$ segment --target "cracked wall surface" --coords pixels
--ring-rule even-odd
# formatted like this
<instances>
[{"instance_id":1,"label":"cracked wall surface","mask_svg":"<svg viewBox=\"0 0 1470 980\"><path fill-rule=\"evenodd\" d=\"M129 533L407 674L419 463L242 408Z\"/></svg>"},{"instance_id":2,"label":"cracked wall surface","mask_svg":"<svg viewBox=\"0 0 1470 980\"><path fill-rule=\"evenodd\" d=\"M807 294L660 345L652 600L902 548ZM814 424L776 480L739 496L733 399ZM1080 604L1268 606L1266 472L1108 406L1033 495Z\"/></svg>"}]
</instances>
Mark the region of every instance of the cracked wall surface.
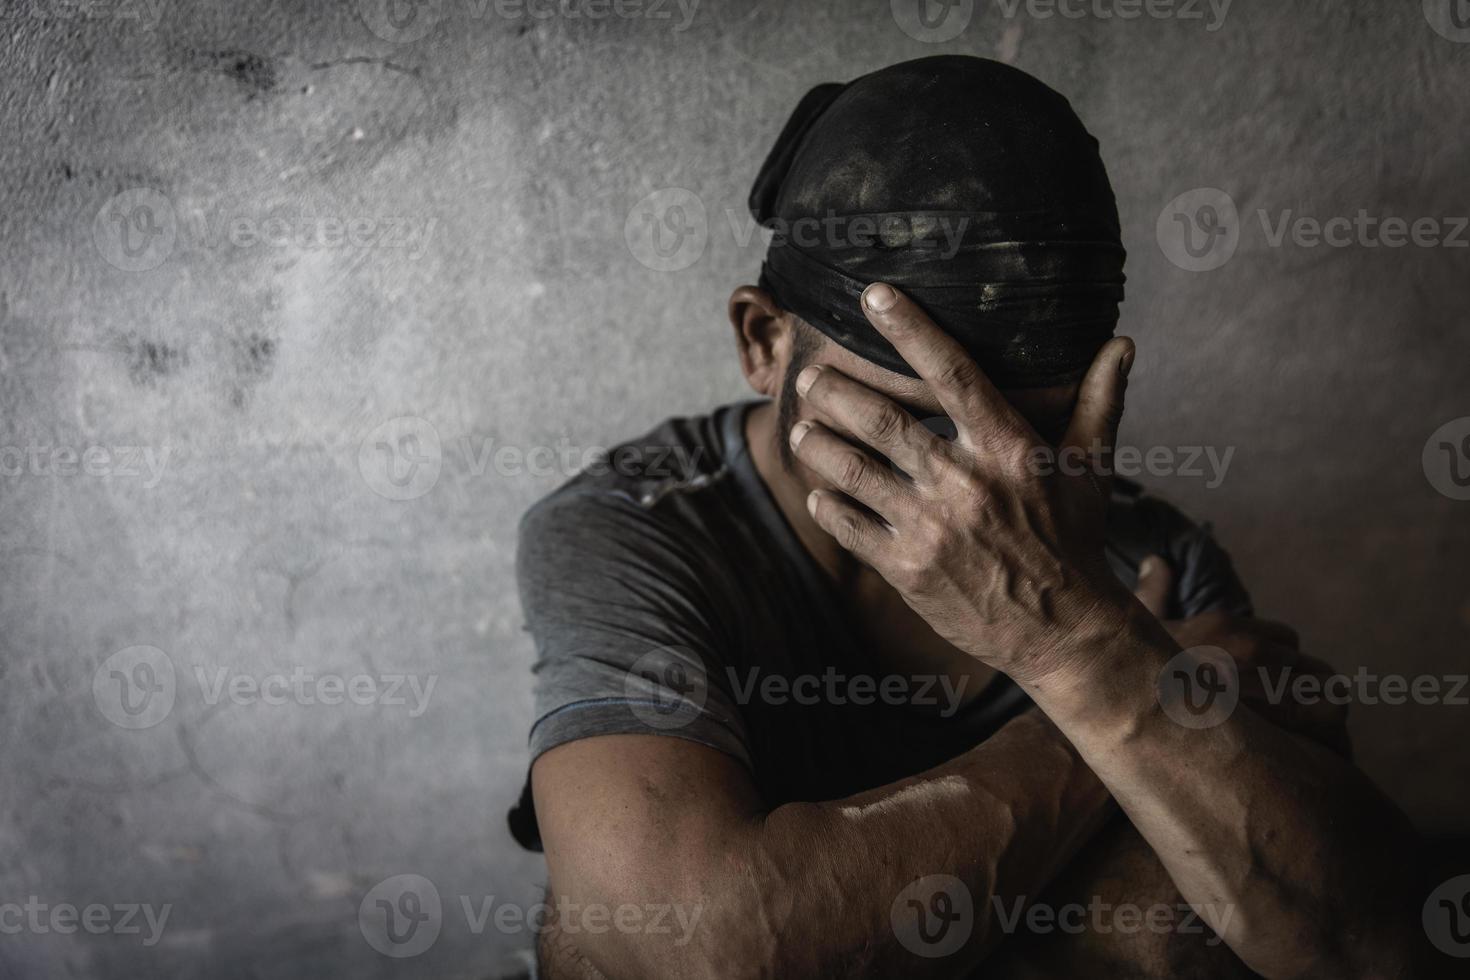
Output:
<instances>
[{"instance_id":1,"label":"cracked wall surface","mask_svg":"<svg viewBox=\"0 0 1470 980\"><path fill-rule=\"evenodd\" d=\"M722 311L731 287L754 279L762 250L744 215L749 182L789 110L807 87L924 54L964 51L1012 61L1065 92L1100 140L1118 192L1130 256L1123 328L1139 341L1124 440L1136 446L1234 448L1224 479L1144 474L1141 480L1215 526L1266 613L1296 623L1310 650L1346 668L1407 675L1463 673L1470 625L1470 504L1435 489L1424 450L1436 428L1470 414L1470 248L1272 243L1272 229L1299 216L1450 218L1470 214L1470 46L1413 4L1234 3L1222 17L1071 18L981 2L955 38L929 42L901 29L902 3L671 2L633 15L534 16L520 7L444 0L393 20L385 3L44 2L5 6L0 96L0 633L0 902L170 906L161 935L29 927L0 938L0 977L491 977L515 970L530 936L480 913L539 898L543 866L511 843L503 818L524 777L530 658L512 581L515 519L590 453L661 419L746 396ZM1428 832L1462 835L1470 824L1467 706L1354 706L1358 759ZM394 958L375 950L359 917L381 883L405 874L431 881L441 902L438 937L417 955ZM1190 272L1158 231L1167 204L1195 188L1217 188L1238 209L1239 245L1219 268ZM666 263L639 241L643 201L675 187L703 208L703 246Z\"/></svg>"}]
</instances>

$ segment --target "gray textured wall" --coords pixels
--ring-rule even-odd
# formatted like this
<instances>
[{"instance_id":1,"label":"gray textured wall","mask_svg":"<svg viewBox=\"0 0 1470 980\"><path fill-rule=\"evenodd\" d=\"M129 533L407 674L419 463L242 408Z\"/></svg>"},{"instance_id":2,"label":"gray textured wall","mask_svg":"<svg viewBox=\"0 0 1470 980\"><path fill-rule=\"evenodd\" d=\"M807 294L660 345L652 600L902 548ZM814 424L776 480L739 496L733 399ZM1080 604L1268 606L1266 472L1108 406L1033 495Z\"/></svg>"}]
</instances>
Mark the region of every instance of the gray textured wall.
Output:
<instances>
[{"instance_id":1,"label":"gray textured wall","mask_svg":"<svg viewBox=\"0 0 1470 980\"><path fill-rule=\"evenodd\" d=\"M1435 3L1238 2L1133 19L1062 16L997 0L955 5L952 40L920 40L912 4L715 2L633 16L514 16L519 7L449 0L400 30L380 3L53 2L6 6L0 139L0 677L0 902L47 906L0 938L0 976L488 976L510 967L527 934L464 914L532 900L542 871L509 841L502 816L522 780L530 656L511 582L515 518L594 446L745 393L722 316L725 298L759 263L741 201L771 138L807 86L931 52L971 52L1013 61L1066 92L1101 140L1122 204L1131 276L1124 324L1141 343L1126 437L1134 445L1235 447L1222 484L1183 474L1145 480L1218 527L1266 611L1297 623L1312 649L1346 667L1418 675L1466 670L1470 513L1426 439L1441 425L1470 415L1470 251L1462 247L1273 244L1258 216L1453 218L1470 214L1470 36ZM1358 706L1360 760L1428 831L1470 828L1467 706ZM418 957L388 959L368 944L374 885L402 873L432 880L443 904L437 941ZM1207 221L1196 187L1226 193L1238 215L1193 272L1173 214ZM160 939L118 928L128 903L172 908ZM665 259L652 249L645 214L700 231ZM108 906L102 936L48 917L61 904Z\"/></svg>"}]
</instances>

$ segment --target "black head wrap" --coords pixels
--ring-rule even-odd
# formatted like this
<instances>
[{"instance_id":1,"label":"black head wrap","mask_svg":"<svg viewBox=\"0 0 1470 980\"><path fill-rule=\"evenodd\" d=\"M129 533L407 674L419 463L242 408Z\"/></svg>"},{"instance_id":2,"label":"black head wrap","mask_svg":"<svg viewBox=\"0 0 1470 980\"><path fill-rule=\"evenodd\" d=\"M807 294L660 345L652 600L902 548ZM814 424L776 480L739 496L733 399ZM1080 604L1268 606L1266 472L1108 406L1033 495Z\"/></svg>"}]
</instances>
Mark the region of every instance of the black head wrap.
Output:
<instances>
[{"instance_id":1,"label":"black head wrap","mask_svg":"<svg viewBox=\"0 0 1470 980\"><path fill-rule=\"evenodd\" d=\"M1125 275L1116 202L1095 141L1061 95L1019 69L969 56L937 56L895 65L846 83L818 85L801 100L762 167L748 202L757 221L775 231L761 274L761 285L782 305L852 352L891 371L918 376L863 316L859 295L869 283L882 280L902 289L965 346L990 378L1001 387L1037 387L1075 381L1116 328Z\"/></svg>"}]
</instances>

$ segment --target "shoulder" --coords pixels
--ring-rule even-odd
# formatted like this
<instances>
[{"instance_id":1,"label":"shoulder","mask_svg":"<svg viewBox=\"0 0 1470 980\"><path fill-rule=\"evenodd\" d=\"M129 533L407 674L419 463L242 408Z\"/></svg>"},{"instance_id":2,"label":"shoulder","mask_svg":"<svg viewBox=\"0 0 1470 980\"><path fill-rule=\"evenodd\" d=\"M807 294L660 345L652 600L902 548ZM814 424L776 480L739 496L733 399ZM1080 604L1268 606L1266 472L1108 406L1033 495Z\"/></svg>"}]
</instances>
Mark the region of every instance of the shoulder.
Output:
<instances>
[{"instance_id":1,"label":"shoulder","mask_svg":"<svg viewBox=\"0 0 1470 980\"><path fill-rule=\"evenodd\" d=\"M726 452L720 429L730 405L709 415L668 419L647 432L595 453L581 472L535 504L521 518L518 530L518 568L523 575L548 561L559 564L580 559L614 558L629 550L638 555L686 550L694 533L698 508L712 506L711 493L724 479L727 469Z\"/></svg>"}]
</instances>

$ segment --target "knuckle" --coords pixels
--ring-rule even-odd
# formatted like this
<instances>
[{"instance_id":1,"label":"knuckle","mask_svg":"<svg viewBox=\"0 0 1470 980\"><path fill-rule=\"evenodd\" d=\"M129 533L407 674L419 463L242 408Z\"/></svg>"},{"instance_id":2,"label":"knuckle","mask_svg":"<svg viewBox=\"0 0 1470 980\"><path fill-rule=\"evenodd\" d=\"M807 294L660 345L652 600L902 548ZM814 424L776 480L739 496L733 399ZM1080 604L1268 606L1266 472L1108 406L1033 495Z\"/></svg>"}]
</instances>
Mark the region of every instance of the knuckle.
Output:
<instances>
[{"instance_id":1,"label":"knuckle","mask_svg":"<svg viewBox=\"0 0 1470 980\"><path fill-rule=\"evenodd\" d=\"M834 537L846 550L857 550L861 545L864 538L864 531L862 523L858 516L850 512L845 512L836 518L836 525L834 529Z\"/></svg>"},{"instance_id":2,"label":"knuckle","mask_svg":"<svg viewBox=\"0 0 1470 980\"><path fill-rule=\"evenodd\" d=\"M909 555L899 559L892 564L889 574L892 584L904 591L913 594L923 592L926 586L929 563L916 556Z\"/></svg>"},{"instance_id":3,"label":"knuckle","mask_svg":"<svg viewBox=\"0 0 1470 980\"><path fill-rule=\"evenodd\" d=\"M968 389L974 386L978 380L978 367L968 358L956 357L947 361L940 369L936 380L942 386L953 389Z\"/></svg>"},{"instance_id":4,"label":"knuckle","mask_svg":"<svg viewBox=\"0 0 1470 980\"><path fill-rule=\"evenodd\" d=\"M866 434L877 441L888 442L897 439L903 434L905 427L905 416L892 404L879 404L869 410L864 423Z\"/></svg>"},{"instance_id":5,"label":"knuckle","mask_svg":"<svg viewBox=\"0 0 1470 980\"><path fill-rule=\"evenodd\" d=\"M857 453L849 452L844 454L838 464L836 475L840 486L846 490L852 491L862 489L870 479L870 467L866 458Z\"/></svg>"}]
</instances>

